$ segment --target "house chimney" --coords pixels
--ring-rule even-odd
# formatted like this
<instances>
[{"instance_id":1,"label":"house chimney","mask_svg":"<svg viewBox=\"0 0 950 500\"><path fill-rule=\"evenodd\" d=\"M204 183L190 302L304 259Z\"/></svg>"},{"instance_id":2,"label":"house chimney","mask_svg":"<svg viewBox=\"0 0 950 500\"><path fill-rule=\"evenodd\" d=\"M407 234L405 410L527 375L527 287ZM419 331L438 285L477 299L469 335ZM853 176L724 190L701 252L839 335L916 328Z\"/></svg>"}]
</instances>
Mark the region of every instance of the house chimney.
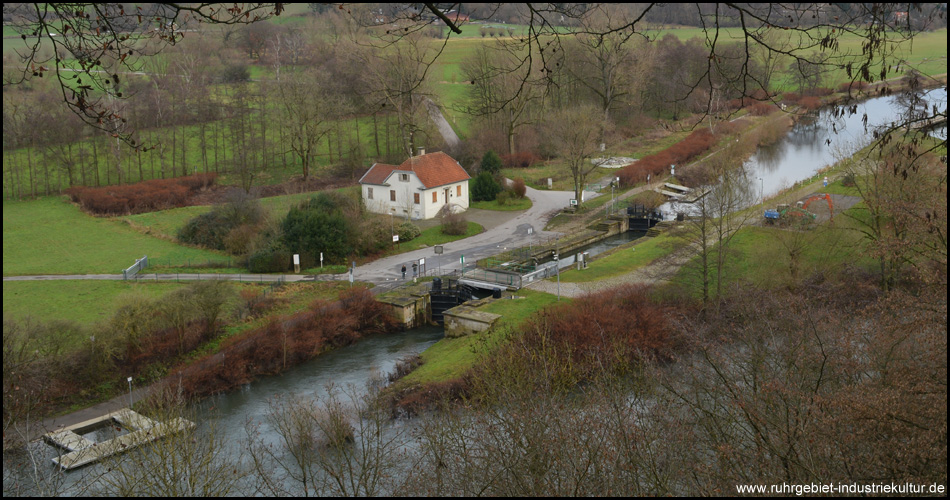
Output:
<instances>
[{"instance_id":1,"label":"house chimney","mask_svg":"<svg viewBox=\"0 0 950 500\"><path fill-rule=\"evenodd\" d=\"M421 156L426 154L425 149L424 147L417 147L418 154L417 155L417 156Z\"/></svg>"}]
</instances>

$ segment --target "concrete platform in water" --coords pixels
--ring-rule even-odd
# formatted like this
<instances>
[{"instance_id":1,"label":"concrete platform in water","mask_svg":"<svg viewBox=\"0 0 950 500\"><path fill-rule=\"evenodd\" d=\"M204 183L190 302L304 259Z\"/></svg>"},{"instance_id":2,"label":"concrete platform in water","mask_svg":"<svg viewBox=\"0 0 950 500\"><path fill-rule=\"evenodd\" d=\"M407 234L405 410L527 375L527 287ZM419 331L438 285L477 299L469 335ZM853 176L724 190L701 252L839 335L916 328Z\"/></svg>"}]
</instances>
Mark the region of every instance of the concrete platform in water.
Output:
<instances>
[{"instance_id":1,"label":"concrete platform in water","mask_svg":"<svg viewBox=\"0 0 950 500\"><path fill-rule=\"evenodd\" d=\"M66 470L71 470L131 449L174 433L195 427L195 423L179 417L167 422L158 422L128 409L125 409L48 433L43 436L44 440L67 451L67 453L53 458L53 463ZM108 425L118 425L131 432L102 442L94 442L80 435Z\"/></svg>"}]
</instances>

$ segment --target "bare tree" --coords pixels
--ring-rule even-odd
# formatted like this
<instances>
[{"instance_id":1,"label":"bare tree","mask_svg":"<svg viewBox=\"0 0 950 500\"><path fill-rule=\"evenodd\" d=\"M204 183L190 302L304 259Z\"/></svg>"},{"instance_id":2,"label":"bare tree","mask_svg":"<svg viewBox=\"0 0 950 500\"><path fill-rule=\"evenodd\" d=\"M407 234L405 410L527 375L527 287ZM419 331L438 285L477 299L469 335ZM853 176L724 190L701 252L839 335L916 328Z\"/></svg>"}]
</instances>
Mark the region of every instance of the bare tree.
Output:
<instances>
[{"instance_id":1,"label":"bare tree","mask_svg":"<svg viewBox=\"0 0 950 500\"><path fill-rule=\"evenodd\" d=\"M588 161L597 150L597 139L602 126L601 112L590 106L581 106L550 114L546 121L546 129L550 140L559 157L565 161L574 183L575 198L580 206L583 202L583 194L584 184L589 173L598 166Z\"/></svg>"},{"instance_id":2,"label":"bare tree","mask_svg":"<svg viewBox=\"0 0 950 500\"><path fill-rule=\"evenodd\" d=\"M279 99L284 118L282 122L286 130L290 148L300 161L304 182L308 179L315 165L321 141L328 136L338 116L343 101L330 93L322 71L296 72L280 82L278 87Z\"/></svg>"},{"instance_id":3,"label":"bare tree","mask_svg":"<svg viewBox=\"0 0 950 500\"><path fill-rule=\"evenodd\" d=\"M499 123L504 127L508 140L508 154L516 154L515 135L519 128L535 122L537 118L531 109L540 102L539 88L535 79L525 84L522 74L531 69L523 65L519 65L520 61L501 46L494 48L484 45L477 49L474 55L462 62L462 71L466 80L470 81L469 96L469 105L463 108L469 114L488 117L491 123Z\"/></svg>"},{"instance_id":4,"label":"bare tree","mask_svg":"<svg viewBox=\"0 0 950 500\"><path fill-rule=\"evenodd\" d=\"M186 35L186 28L193 29L201 23L224 24L247 24L279 14L284 10L282 4L236 4L229 6L214 4L151 4L127 8L124 4L72 3L22 4L4 5L4 15L13 18L12 25L26 43L26 48L17 52L21 69L15 77L5 73L4 86L15 85L50 74L55 75L61 89L63 100L89 125L101 129L134 146L140 146L131 136L133 130L118 130L113 122L123 120L113 100L127 98L120 85L125 79L122 73L140 71L143 55L147 58L180 41ZM73 58L77 61L78 70L71 68Z\"/></svg>"}]
</instances>

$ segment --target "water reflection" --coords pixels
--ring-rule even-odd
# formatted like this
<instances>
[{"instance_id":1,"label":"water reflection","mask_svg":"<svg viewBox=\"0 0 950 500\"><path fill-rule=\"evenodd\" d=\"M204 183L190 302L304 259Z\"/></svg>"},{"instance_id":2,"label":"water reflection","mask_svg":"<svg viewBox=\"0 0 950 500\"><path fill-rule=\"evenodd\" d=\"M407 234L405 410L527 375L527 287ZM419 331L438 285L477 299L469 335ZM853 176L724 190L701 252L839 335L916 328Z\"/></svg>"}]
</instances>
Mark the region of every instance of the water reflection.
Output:
<instances>
[{"instance_id":1,"label":"water reflection","mask_svg":"<svg viewBox=\"0 0 950 500\"><path fill-rule=\"evenodd\" d=\"M756 185L759 200L762 195L767 196L814 175L820 170L835 163L840 156L849 155L871 143L875 136L875 132L892 125L906 113L906 106L902 105L897 95L872 99L845 107L829 107L802 117L783 139L774 144L762 146L744 164L748 179ZM946 87L925 91L922 96L931 111L946 112L947 96ZM659 207L669 219L679 213L694 213L698 210L689 204L670 202ZM935 137L946 140L946 125L929 132Z\"/></svg>"}]
</instances>

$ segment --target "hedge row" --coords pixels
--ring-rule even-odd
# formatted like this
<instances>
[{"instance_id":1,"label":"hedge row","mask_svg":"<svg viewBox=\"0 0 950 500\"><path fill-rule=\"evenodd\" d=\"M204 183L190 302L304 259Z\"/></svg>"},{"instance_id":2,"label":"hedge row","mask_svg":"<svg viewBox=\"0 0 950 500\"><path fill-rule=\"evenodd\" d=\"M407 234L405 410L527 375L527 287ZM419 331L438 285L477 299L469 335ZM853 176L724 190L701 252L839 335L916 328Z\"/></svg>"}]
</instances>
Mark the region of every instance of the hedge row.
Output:
<instances>
[{"instance_id":1,"label":"hedge row","mask_svg":"<svg viewBox=\"0 0 950 500\"><path fill-rule=\"evenodd\" d=\"M507 168L526 168L541 160L540 157L533 153L525 151L512 154L501 155L503 165Z\"/></svg>"},{"instance_id":2,"label":"hedge row","mask_svg":"<svg viewBox=\"0 0 950 500\"><path fill-rule=\"evenodd\" d=\"M663 151L643 158L636 162L622 168L618 175L623 185L630 185L647 180L648 175L656 176L669 171L671 165L683 164L705 152L716 143L716 137L708 129L704 128L695 131L678 143Z\"/></svg>"},{"instance_id":3,"label":"hedge row","mask_svg":"<svg viewBox=\"0 0 950 500\"><path fill-rule=\"evenodd\" d=\"M229 390L250 382L259 376L276 374L312 358L332 348L352 344L365 335L395 331L398 326L385 305L376 301L368 288L356 287L342 293L338 302L315 301L308 310L289 317L276 318L266 325L227 345L218 353L174 372L167 380L177 386L179 380L186 397L199 397Z\"/></svg>"},{"instance_id":4,"label":"hedge row","mask_svg":"<svg viewBox=\"0 0 950 500\"><path fill-rule=\"evenodd\" d=\"M85 211L98 215L120 215L133 214L185 206L193 193L209 187L215 183L216 174L208 173L169 179L154 179L133 184L99 187L74 186L65 191L72 201L81 205Z\"/></svg>"}]
</instances>

